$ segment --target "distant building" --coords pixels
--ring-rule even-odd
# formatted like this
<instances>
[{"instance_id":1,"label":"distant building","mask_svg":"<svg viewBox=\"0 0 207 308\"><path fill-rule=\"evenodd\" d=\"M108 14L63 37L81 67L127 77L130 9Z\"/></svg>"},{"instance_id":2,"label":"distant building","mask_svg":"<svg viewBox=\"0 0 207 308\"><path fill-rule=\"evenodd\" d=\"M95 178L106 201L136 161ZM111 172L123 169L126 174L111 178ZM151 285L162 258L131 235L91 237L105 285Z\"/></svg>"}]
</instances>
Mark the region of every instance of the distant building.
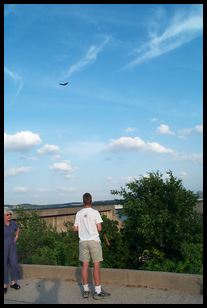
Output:
<instances>
[{"instance_id":1,"label":"distant building","mask_svg":"<svg viewBox=\"0 0 207 308\"><path fill-rule=\"evenodd\" d=\"M197 204L196 209L197 209L199 213L203 214L203 199L201 198L197 200Z\"/></svg>"}]
</instances>

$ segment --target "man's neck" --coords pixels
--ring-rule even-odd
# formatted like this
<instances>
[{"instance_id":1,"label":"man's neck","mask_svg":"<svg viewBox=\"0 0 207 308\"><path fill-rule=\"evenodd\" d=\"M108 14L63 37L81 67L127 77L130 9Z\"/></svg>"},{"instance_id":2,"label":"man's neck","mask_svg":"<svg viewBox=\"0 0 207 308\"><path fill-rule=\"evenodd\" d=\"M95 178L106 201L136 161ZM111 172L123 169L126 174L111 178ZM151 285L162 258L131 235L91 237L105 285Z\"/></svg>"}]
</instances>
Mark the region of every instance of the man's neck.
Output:
<instances>
[{"instance_id":1,"label":"man's neck","mask_svg":"<svg viewBox=\"0 0 207 308\"><path fill-rule=\"evenodd\" d=\"M91 204L88 204L84 205L84 208L91 208L93 206Z\"/></svg>"}]
</instances>

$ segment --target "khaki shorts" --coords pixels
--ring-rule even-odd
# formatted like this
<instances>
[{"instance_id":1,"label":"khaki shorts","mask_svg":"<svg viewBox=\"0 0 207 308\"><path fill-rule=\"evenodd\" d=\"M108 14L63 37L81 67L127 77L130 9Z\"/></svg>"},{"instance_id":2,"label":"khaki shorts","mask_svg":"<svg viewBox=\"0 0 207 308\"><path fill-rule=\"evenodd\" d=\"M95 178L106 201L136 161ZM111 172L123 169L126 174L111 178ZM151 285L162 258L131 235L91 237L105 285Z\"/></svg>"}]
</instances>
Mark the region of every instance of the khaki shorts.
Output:
<instances>
[{"instance_id":1,"label":"khaki shorts","mask_svg":"<svg viewBox=\"0 0 207 308\"><path fill-rule=\"evenodd\" d=\"M88 240L90 241L83 241L79 242L79 260L83 262L84 261L90 261L90 257L94 263L95 262L103 261L102 250L101 242L92 240Z\"/></svg>"}]
</instances>

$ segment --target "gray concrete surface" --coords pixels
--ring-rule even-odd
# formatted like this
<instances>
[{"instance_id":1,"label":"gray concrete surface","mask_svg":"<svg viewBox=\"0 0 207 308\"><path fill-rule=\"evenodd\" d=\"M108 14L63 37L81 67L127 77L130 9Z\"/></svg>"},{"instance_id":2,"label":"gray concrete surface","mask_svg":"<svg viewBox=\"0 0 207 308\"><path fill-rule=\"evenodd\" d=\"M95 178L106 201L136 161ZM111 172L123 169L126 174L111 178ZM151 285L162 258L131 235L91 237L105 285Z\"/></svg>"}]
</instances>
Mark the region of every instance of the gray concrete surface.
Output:
<instances>
[{"instance_id":1,"label":"gray concrete surface","mask_svg":"<svg viewBox=\"0 0 207 308\"><path fill-rule=\"evenodd\" d=\"M94 300L91 295L88 299L83 299L81 293L81 286L79 283L72 281L67 281L60 279L55 279L31 278L25 278L19 281L21 288L20 290L16 290L9 288L7 293L4 297L4 304L203 304L203 294L192 294L171 290L165 290L146 287L147 288L139 287L130 287L108 284L102 286L105 290L111 293L111 296L100 300ZM90 285L91 290L93 291L92 285Z\"/></svg>"},{"instance_id":2,"label":"gray concrete surface","mask_svg":"<svg viewBox=\"0 0 207 308\"><path fill-rule=\"evenodd\" d=\"M141 270L121 269L101 268L101 280L103 284L116 286L124 286L131 287L159 289L177 291L185 293L194 294L201 294L203 291L203 275L184 274L168 272L146 271ZM52 280L57 279L79 283L81 283L81 267L65 266L44 265L26 264L21 264L21 275L22 279L33 278ZM92 268L89 268L89 282L92 282L93 280Z\"/></svg>"}]
</instances>

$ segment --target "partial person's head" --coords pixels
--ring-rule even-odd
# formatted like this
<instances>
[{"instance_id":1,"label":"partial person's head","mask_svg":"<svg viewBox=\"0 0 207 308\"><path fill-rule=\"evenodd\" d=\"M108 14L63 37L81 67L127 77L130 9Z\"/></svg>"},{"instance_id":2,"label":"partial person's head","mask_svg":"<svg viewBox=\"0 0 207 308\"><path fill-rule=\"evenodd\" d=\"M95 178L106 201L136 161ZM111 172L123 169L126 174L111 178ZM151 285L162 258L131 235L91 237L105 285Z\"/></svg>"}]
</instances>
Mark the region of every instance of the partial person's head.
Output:
<instances>
[{"instance_id":1,"label":"partial person's head","mask_svg":"<svg viewBox=\"0 0 207 308\"><path fill-rule=\"evenodd\" d=\"M4 207L4 218L8 220L10 220L12 216L13 212L7 207Z\"/></svg>"},{"instance_id":2,"label":"partial person's head","mask_svg":"<svg viewBox=\"0 0 207 308\"><path fill-rule=\"evenodd\" d=\"M91 205L92 203L92 197L90 193L85 193L83 196L83 204L86 205Z\"/></svg>"}]
</instances>

